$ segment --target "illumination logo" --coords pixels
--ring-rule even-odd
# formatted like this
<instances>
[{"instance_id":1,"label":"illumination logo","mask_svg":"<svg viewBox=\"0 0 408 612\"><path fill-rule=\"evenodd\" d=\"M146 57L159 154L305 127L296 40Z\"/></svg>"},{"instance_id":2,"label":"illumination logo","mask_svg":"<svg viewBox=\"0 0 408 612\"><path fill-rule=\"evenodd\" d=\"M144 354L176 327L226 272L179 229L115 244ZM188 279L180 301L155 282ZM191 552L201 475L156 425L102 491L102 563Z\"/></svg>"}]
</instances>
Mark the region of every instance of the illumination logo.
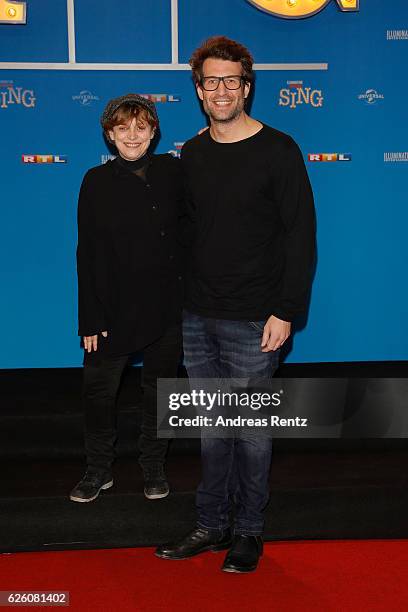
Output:
<instances>
[{"instance_id":1,"label":"illumination logo","mask_svg":"<svg viewBox=\"0 0 408 612\"><path fill-rule=\"evenodd\" d=\"M13 81L0 81L0 109L5 109L12 105L19 105L28 108L34 108L36 103L36 98L33 90L24 88L19 86L15 86Z\"/></svg>"},{"instance_id":2,"label":"illumination logo","mask_svg":"<svg viewBox=\"0 0 408 612\"><path fill-rule=\"evenodd\" d=\"M386 33L386 39L389 40L399 41L404 40L408 40L408 30L387 30Z\"/></svg>"},{"instance_id":3,"label":"illumination logo","mask_svg":"<svg viewBox=\"0 0 408 612\"><path fill-rule=\"evenodd\" d=\"M284 88L280 90L279 106L284 106L293 109L302 104L310 105L314 108L323 106L323 95L321 90L313 89L310 87L304 87L303 81L299 80L300 81L287 81L288 88Z\"/></svg>"},{"instance_id":4,"label":"illumination logo","mask_svg":"<svg viewBox=\"0 0 408 612\"><path fill-rule=\"evenodd\" d=\"M34 154L36 155L30 154L28 155L23 153L22 158L22 162L28 164L51 164L55 163L64 164L68 162L67 156L61 155L44 155Z\"/></svg>"},{"instance_id":5,"label":"illumination logo","mask_svg":"<svg viewBox=\"0 0 408 612\"><path fill-rule=\"evenodd\" d=\"M177 102L180 102L181 100L180 96L173 94L138 94L145 98L155 103Z\"/></svg>"},{"instance_id":6,"label":"illumination logo","mask_svg":"<svg viewBox=\"0 0 408 612\"><path fill-rule=\"evenodd\" d=\"M407 163L408 161L408 151L404 151L406 152L385 152L384 155L384 162L398 163L400 162Z\"/></svg>"},{"instance_id":7,"label":"illumination logo","mask_svg":"<svg viewBox=\"0 0 408 612\"><path fill-rule=\"evenodd\" d=\"M359 0L247 0L256 7L263 11L281 18L292 19L297 19L309 17L318 13L326 7L330 2L335 1L342 12L359 11Z\"/></svg>"},{"instance_id":8,"label":"illumination logo","mask_svg":"<svg viewBox=\"0 0 408 612\"><path fill-rule=\"evenodd\" d=\"M313 153L308 155L308 162L347 162L352 160L352 157L350 153Z\"/></svg>"}]
</instances>

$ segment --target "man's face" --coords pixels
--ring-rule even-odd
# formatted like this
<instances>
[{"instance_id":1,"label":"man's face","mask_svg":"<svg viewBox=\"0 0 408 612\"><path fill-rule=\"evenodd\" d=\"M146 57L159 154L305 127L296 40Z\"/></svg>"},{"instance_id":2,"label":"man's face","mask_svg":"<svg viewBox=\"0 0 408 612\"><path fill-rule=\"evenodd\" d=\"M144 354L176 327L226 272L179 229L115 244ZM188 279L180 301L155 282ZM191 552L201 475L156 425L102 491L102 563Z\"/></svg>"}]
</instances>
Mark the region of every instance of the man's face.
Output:
<instances>
[{"instance_id":1,"label":"man's face","mask_svg":"<svg viewBox=\"0 0 408 612\"><path fill-rule=\"evenodd\" d=\"M152 128L146 121L134 117L126 123L114 126L112 130L109 130L109 136L116 146L121 157L129 161L135 161L143 156L147 150L154 135Z\"/></svg>"},{"instance_id":2,"label":"man's face","mask_svg":"<svg viewBox=\"0 0 408 612\"><path fill-rule=\"evenodd\" d=\"M226 88L222 80L215 91L206 91L197 83L197 91L200 98L203 102L204 110L213 122L230 122L237 118L243 112L245 100L248 95L250 88L250 84L241 85L239 89L232 90ZM242 76L242 67L240 62L235 62L213 58L207 58L203 64L203 77L208 77Z\"/></svg>"}]
</instances>

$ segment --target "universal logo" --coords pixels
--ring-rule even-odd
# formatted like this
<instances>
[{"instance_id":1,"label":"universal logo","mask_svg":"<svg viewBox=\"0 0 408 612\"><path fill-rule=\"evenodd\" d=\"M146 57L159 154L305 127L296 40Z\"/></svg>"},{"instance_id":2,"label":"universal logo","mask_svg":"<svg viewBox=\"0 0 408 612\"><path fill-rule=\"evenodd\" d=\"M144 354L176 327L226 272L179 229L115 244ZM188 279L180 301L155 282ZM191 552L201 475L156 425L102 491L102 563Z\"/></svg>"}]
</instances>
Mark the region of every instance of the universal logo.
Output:
<instances>
[{"instance_id":1,"label":"universal logo","mask_svg":"<svg viewBox=\"0 0 408 612\"><path fill-rule=\"evenodd\" d=\"M155 103L177 102L180 102L181 100L180 96L172 94L139 94L143 97Z\"/></svg>"},{"instance_id":2,"label":"universal logo","mask_svg":"<svg viewBox=\"0 0 408 612\"><path fill-rule=\"evenodd\" d=\"M77 101L82 106L91 106L93 102L98 101L101 99L87 90L83 90L77 95L73 95L72 98L73 101Z\"/></svg>"},{"instance_id":3,"label":"universal logo","mask_svg":"<svg viewBox=\"0 0 408 612\"><path fill-rule=\"evenodd\" d=\"M284 106L293 109L302 104L310 105L315 108L324 106L323 105L324 98L323 97L322 90L313 89L310 87L304 87L303 81L287 81L288 88L284 88L280 90L279 106Z\"/></svg>"},{"instance_id":4,"label":"universal logo","mask_svg":"<svg viewBox=\"0 0 408 612\"><path fill-rule=\"evenodd\" d=\"M347 162L352 160L352 157L350 153L313 153L308 155L308 162Z\"/></svg>"},{"instance_id":5,"label":"universal logo","mask_svg":"<svg viewBox=\"0 0 408 612\"><path fill-rule=\"evenodd\" d=\"M6 109L11 105L20 105L26 108L35 108L36 98L33 90L22 88L24 87L15 86L12 81L0 81L0 108Z\"/></svg>"},{"instance_id":6,"label":"universal logo","mask_svg":"<svg viewBox=\"0 0 408 612\"><path fill-rule=\"evenodd\" d=\"M384 155L384 162L398 163L399 162L408 162L408 152L385 152Z\"/></svg>"},{"instance_id":7,"label":"universal logo","mask_svg":"<svg viewBox=\"0 0 408 612\"><path fill-rule=\"evenodd\" d=\"M384 100L384 95L379 93L374 89L369 89L364 93L359 95L358 98L360 100L364 100L368 105L372 105L379 101Z\"/></svg>"},{"instance_id":8,"label":"universal logo","mask_svg":"<svg viewBox=\"0 0 408 612\"><path fill-rule=\"evenodd\" d=\"M261 10L281 18L292 19L298 19L313 16L325 8L332 0L303 0L247 0L256 7ZM355 11L359 11L359 0L334 0L337 4L340 10L346 12Z\"/></svg>"},{"instance_id":9,"label":"universal logo","mask_svg":"<svg viewBox=\"0 0 408 612\"><path fill-rule=\"evenodd\" d=\"M404 40L408 40L408 30L387 30L386 33L386 39L389 40L394 40L399 41Z\"/></svg>"},{"instance_id":10,"label":"universal logo","mask_svg":"<svg viewBox=\"0 0 408 612\"><path fill-rule=\"evenodd\" d=\"M181 154L181 150L184 144L184 142L174 142L174 149L169 150L168 153L169 153L175 157L180 158Z\"/></svg>"},{"instance_id":11,"label":"universal logo","mask_svg":"<svg viewBox=\"0 0 408 612\"><path fill-rule=\"evenodd\" d=\"M48 155L30 154L28 155L23 153L22 158L22 162L28 164L51 164L55 163L60 164L64 164L68 162L67 156L61 155Z\"/></svg>"}]
</instances>

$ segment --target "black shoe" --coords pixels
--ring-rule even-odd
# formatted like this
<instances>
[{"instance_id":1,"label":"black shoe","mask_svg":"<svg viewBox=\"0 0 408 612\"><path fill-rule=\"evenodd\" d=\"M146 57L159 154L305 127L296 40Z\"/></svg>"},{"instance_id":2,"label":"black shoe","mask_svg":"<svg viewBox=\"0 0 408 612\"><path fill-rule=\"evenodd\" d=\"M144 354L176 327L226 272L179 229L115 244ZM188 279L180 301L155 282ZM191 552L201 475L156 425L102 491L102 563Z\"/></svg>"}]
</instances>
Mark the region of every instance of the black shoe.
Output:
<instances>
[{"instance_id":1,"label":"black shoe","mask_svg":"<svg viewBox=\"0 0 408 612\"><path fill-rule=\"evenodd\" d=\"M232 545L225 559L222 570L226 572L246 573L256 570L260 556L262 556L263 550L263 544L261 536L243 535L235 535Z\"/></svg>"},{"instance_id":2,"label":"black shoe","mask_svg":"<svg viewBox=\"0 0 408 612\"><path fill-rule=\"evenodd\" d=\"M223 532L215 532L199 527L197 527L178 543L168 544L160 546L156 549L155 555L161 558L179 560L191 557L206 551L212 551L214 552L227 549L231 544L231 533L229 529Z\"/></svg>"},{"instance_id":3,"label":"black shoe","mask_svg":"<svg viewBox=\"0 0 408 612\"><path fill-rule=\"evenodd\" d=\"M113 486L113 480L111 472L99 472L87 470L81 481L74 487L69 496L70 500L77 502L90 502L97 498L101 490L106 490Z\"/></svg>"},{"instance_id":4,"label":"black shoe","mask_svg":"<svg viewBox=\"0 0 408 612\"><path fill-rule=\"evenodd\" d=\"M143 467L145 485L144 483L144 494L147 499L158 499L167 497L169 494L169 487L165 473L162 465Z\"/></svg>"}]
</instances>

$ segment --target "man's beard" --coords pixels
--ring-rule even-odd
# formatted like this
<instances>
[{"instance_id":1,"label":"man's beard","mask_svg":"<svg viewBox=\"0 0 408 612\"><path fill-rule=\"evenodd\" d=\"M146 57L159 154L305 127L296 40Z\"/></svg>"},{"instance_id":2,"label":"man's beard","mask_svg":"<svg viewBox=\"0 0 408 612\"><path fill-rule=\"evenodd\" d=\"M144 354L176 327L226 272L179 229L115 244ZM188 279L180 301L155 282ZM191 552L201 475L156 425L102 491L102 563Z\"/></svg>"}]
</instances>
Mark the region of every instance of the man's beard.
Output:
<instances>
[{"instance_id":1,"label":"man's beard","mask_svg":"<svg viewBox=\"0 0 408 612\"><path fill-rule=\"evenodd\" d=\"M239 117L239 115L243 112L244 108L245 100L239 100L235 108L231 109L230 113L226 115L218 116L215 114L205 101L203 101L203 106L206 113L213 122L222 123L227 123L232 122Z\"/></svg>"}]
</instances>

